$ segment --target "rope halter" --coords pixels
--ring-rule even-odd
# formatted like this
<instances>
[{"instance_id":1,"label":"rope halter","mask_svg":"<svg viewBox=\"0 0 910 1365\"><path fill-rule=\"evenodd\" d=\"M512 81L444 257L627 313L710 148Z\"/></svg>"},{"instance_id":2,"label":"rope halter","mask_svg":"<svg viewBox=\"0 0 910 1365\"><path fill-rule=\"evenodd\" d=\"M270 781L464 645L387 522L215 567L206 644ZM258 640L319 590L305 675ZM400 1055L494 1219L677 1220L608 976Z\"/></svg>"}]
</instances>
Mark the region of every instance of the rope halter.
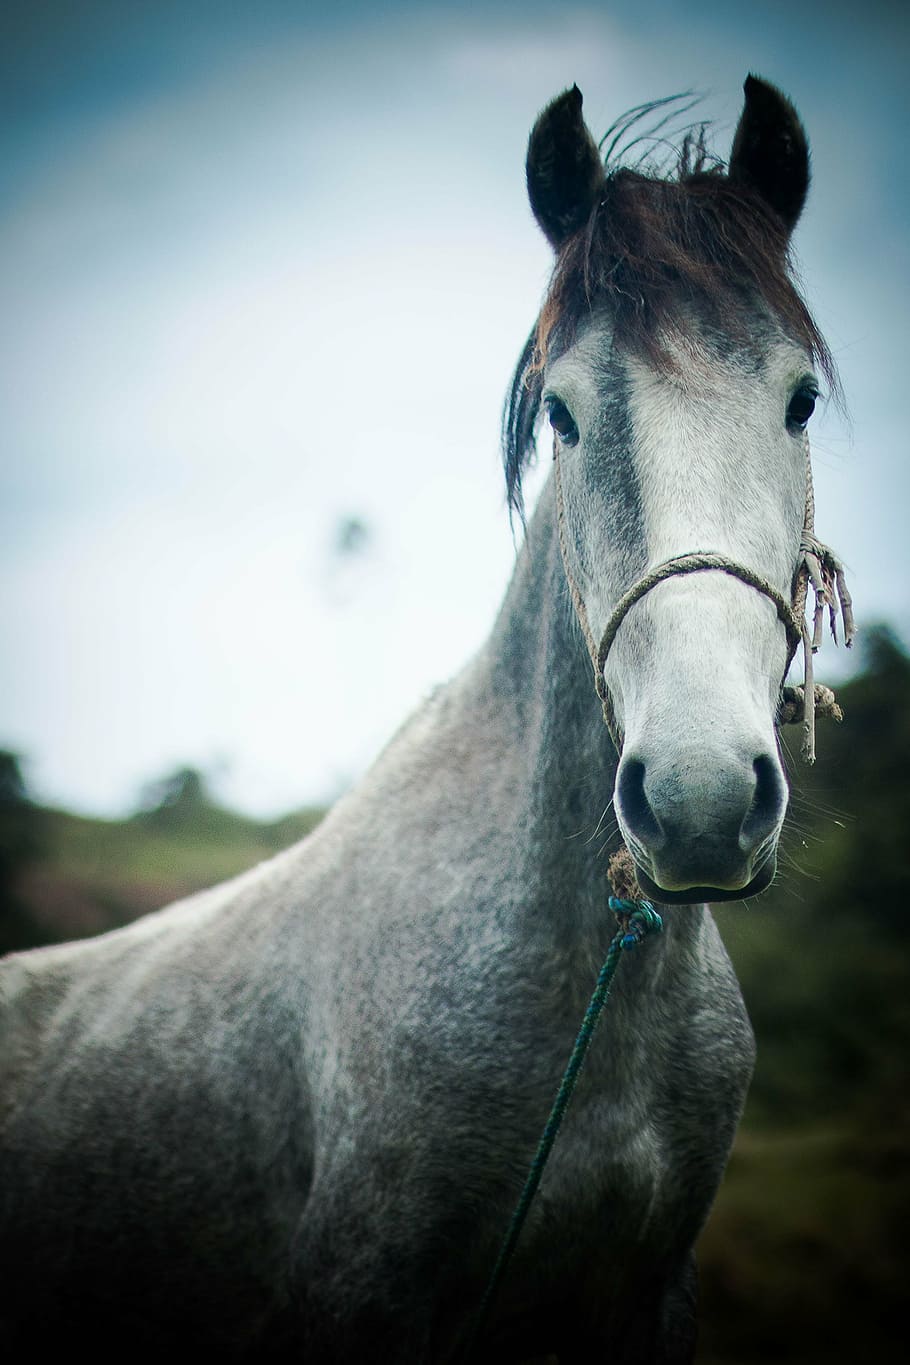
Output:
<instances>
[{"instance_id":1,"label":"rope halter","mask_svg":"<svg viewBox=\"0 0 910 1365\"><path fill-rule=\"evenodd\" d=\"M846 585L843 565L830 549L816 538L814 531L814 495L808 437L804 436L806 467L806 503L799 557L793 578L791 600L787 601L777 588L757 572L720 553L708 550L693 551L662 561L636 581L617 602L598 641L594 638L585 605L570 568L558 446L554 440L558 535L563 565L575 610L593 664L595 689L602 705L604 720L618 753L622 750L622 736L603 670L618 630L630 609L657 585L674 576L711 571L720 571L738 579L770 599L785 630L788 648L784 678L800 643L803 647L804 679L802 687L782 686L776 724L803 722L802 757L807 763L815 762L815 714L843 718L831 689L814 683L813 656L821 644L824 613L827 606L833 639L837 640L837 617L842 616L845 646L851 646L855 632L852 601ZM814 595L813 629L810 637L805 615L810 584Z\"/></svg>"}]
</instances>

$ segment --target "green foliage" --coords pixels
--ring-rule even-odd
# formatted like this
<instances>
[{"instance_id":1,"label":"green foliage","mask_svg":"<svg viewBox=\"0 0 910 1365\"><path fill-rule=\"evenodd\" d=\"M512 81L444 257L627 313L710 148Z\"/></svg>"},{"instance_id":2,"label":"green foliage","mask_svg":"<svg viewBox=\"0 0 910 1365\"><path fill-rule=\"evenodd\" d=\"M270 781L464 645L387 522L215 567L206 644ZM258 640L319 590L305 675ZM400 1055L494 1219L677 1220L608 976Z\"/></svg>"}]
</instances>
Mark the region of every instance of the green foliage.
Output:
<instances>
[{"instance_id":1,"label":"green foliage","mask_svg":"<svg viewBox=\"0 0 910 1365\"><path fill-rule=\"evenodd\" d=\"M306 808L272 821L256 821L219 806L211 799L203 775L193 768L183 768L144 789L142 810L128 820L112 821L81 817L64 811L32 809L40 816L43 845L34 845L16 866L16 911L0 908L0 952L90 935L118 927L141 915L247 869L308 834L324 815L322 808ZM0 807L0 847L10 838L16 812Z\"/></svg>"},{"instance_id":2,"label":"green foliage","mask_svg":"<svg viewBox=\"0 0 910 1365\"><path fill-rule=\"evenodd\" d=\"M18 755L0 749L0 895L5 894L13 882L20 867L41 854L45 841L42 812L29 798Z\"/></svg>"},{"instance_id":3,"label":"green foliage","mask_svg":"<svg viewBox=\"0 0 910 1365\"><path fill-rule=\"evenodd\" d=\"M855 1104L877 1105L895 1079L895 1060L910 1043L910 964L908 960L910 872L906 833L910 823L910 662L893 635L883 629L869 633L863 673L839 690L846 718L842 726L827 725L820 736L819 760L814 768L794 768L791 827L785 841L784 868L773 890L754 903L717 909L716 915L735 964L761 1046L750 1102L750 1118L756 1122L766 1115L818 1121L841 1113L845 1088Z\"/></svg>"},{"instance_id":4,"label":"green foliage","mask_svg":"<svg viewBox=\"0 0 910 1365\"><path fill-rule=\"evenodd\" d=\"M167 827L174 828L192 822L206 811L215 808L204 775L197 769L190 767L181 767L144 788L140 802L142 809L137 817Z\"/></svg>"},{"instance_id":5,"label":"green foliage","mask_svg":"<svg viewBox=\"0 0 910 1365\"><path fill-rule=\"evenodd\" d=\"M18 755L6 750L0 750L0 952L49 941L33 927L28 907L22 896L21 883L26 869L46 852L48 837L46 814L29 799Z\"/></svg>"},{"instance_id":6,"label":"green foliage","mask_svg":"<svg viewBox=\"0 0 910 1365\"><path fill-rule=\"evenodd\" d=\"M715 911L740 979L759 1043L756 1072L737 1146L699 1252L704 1288L702 1365L751 1365L774 1360L812 1365L874 1356L880 1362L901 1359L906 1273L905 1232L910 1216L910 1179L906 1158L910 1126L907 1061L910 1050L910 963L908 959L910 868L910 661L894 635L882 627L867 634L863 672L837 691L846 720L820 728L817 766L792 765L794 789L782 871L773 889L757 901Z\"/></svg>"},{"instance_id":7,"label":"green foliage","mask_svg":"<svg viewBox=\"0 0 910 1365\"><path fill-rule=\"evenodd\" d=\"M903 1332L906 1268L906 1229L910 1203L906 1161L907 1126L869 1128L845 1107L838 1126L780 1125L779 1131L754 1132L744 1123L715 1210L701 1242L699 1256L702 1289L700 1365L766 1365L770 1362L817 1365L873 1359L882 1365L904 1359Z\"/></svg>"}]
</instances>

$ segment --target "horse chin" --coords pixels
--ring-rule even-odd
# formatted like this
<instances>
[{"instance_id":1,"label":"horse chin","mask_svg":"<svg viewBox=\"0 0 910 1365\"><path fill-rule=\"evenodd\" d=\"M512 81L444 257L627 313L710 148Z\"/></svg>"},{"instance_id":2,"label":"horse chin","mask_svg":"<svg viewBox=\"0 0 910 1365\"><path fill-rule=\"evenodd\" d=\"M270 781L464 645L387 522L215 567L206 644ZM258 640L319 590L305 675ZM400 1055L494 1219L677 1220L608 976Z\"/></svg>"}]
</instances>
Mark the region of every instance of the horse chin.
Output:
<instances>
[{"instance_id":1,"label":"horse chin","mask_svg":"<svg viewBox=\"0 0 910 1365\"><path fill-rule=\"evenodd\" d=\"M715 903L736 900L744 900L765 891L774 878L777 863L776 854L772 851L753 878L743 887L736 889L727 889L704 885L691 886L680 890L667 890L661 887L636 863L638 881L646 898L659 903L673 905L710 902Z\"/></svg>"}]
</instances>

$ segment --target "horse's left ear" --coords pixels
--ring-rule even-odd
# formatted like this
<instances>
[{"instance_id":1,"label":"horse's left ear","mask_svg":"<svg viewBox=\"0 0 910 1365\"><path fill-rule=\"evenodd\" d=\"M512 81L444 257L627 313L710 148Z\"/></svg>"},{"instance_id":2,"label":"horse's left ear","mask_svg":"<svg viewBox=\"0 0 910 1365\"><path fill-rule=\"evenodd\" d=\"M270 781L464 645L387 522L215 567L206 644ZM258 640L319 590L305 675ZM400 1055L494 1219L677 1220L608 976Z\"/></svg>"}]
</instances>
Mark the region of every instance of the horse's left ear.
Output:
<instances>
[{"instance_id":1,"label":"horse's left ear","mask_svg":"<svg viewBox=\"0 0 910 1365\"><path fill-rule=\"evenodd\" d=\"M553 247L558 251L569 236L583 226L601 195L605 184L605 172L599 151L582 118L582 95L576 85L555 99L539 116L530 135L526 166L527 184L530 203L538 223Z\"/></svg>"},{"instance_id":2,"label":"horse's left ear","mask_svg":"<svg viewBox=\"0 0 910 1365\"><path fill-rule=\"evenodd\" d=\"M805 131L793 105L774 85L750 74L744 83L745 105L735 135L729 163L729 179L752 185L778 214L789 232L793 230L804 206L810 179L809 150Z\"/></svg>"}]
</instances>

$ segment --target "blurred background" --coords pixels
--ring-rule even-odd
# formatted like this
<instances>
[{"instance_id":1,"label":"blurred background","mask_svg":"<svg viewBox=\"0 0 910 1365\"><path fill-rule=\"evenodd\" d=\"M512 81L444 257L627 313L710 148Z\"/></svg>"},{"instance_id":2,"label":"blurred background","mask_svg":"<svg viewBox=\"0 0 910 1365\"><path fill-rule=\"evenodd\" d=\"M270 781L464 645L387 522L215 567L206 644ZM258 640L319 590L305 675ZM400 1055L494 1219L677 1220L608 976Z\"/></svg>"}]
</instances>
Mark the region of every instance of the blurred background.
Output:
<instances>
[{"instance_id":1,"label":"blurred background","mask_svg":"<svg viewBox=\"0 0 910 1365\"><path fill-rule=\"evenodd\" d=\"M910 692L906 457L897 424L906 406L908 12L906 4L617 0L601 4L333 3L36 2L4 8L0 26L0 745L0 947L6 949L101 931L249 864L307 832L432 685L452 674L486 636L515 559L497 454L501 397L546 285L551 257L526 208L522 161L533 117L555 93L577 81L595 137L629 106L682 90L700 91L718 152L727 152L749 69L777 82L796 102L813 143L814 186L795 240L806 291L840 367L850 419L828 406L812 422L819 532L846 560L863 630L854 658L825 645L818 673L840 686L847 722L820 731L820 764L797 778L786 865L772 894L719 915L742 978L760 1042L759 1070L737 1151L703 1245L703 1362L855 1360L862 1350L897 1358L905 1290L908 993L906 939Z\"/></svg>"}]
</instances>

